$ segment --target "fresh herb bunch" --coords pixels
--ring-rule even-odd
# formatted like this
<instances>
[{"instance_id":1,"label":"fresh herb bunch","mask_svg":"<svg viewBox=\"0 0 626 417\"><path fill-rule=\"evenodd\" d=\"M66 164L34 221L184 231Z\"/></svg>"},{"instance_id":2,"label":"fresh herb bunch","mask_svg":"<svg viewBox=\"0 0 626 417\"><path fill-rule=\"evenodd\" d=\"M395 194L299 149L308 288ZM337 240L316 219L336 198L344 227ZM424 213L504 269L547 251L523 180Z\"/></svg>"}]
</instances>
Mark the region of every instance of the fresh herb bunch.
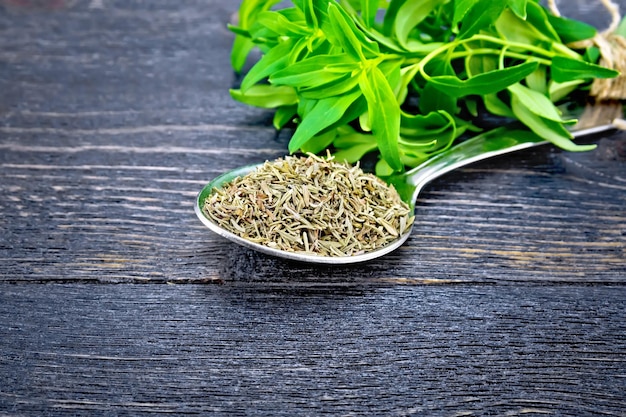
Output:
<instances>
[{"instance_id":1,"label":"fresh herb bunch","mask_svg":"<svg viewBox=\"0 0 626 417\"><path fill-rule=\"evenodd\" d=\"M373 151L381 153L375 172L381 176L416 166L431 156L450 147L461 135L482 130L472 122L481 111L500 117L519 121L538 136L566 150L589 150L591 146L574 144L566 127L576 121L563 119L556 104L576 90L586 89L592 79L615 77L616 72L596 64L600 54L596 47L573 50L567 44L591 38L596 34L595 28L582 22L552 15L536 0L293 0L288 8L281 0L242 0L238 26L230 26L236 35L231 55L233 68L241 73L253 48L258 46L262 55L243 78L239 89L230 90L234 99L253 106L275 109L274 126L279 130L293 120L297 123L288 151L317 153L331 148L336 159L354 163Z\"/></svg>"}]
</instances>

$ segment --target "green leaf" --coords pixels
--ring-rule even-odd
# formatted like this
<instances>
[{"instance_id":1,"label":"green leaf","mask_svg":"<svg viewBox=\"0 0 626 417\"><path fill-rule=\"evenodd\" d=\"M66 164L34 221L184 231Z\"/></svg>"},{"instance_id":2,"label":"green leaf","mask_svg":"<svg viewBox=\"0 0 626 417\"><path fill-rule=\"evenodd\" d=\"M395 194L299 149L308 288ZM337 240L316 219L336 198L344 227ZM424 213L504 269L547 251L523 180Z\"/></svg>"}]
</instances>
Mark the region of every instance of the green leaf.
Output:
<instances>
[{"instance_id":1,"label":"green leaf","mask_svg":"<svg viewBox=\"0 0 626 417\"><path fill-rule=\"evenodd\" d=\"M567 151L585 151L594 149L596 145L577 145L572 140L572 135L565 128L562 123L542 117L535 112L520 100L518 96L513 95L511 101L512 109L517 118L535 133L542 138Z\"/></svg>"},{"instance_id":2,"label":"green leaf","mask_svg":"<svg viewBox=\"0 0 626 417\"><path fill-rule=\"evenodd\" d=\"M535 26L529 22L521 18L510 10L504 10L503 12L497 20L495 24L496 29L500 36L509 41L523 44L543 46L544 48L549 49L553 39L545 34Z\"/></svg>"},{"instance_id":3,"label":"green leaf","mask_svg":"<svg viewBox=\"0 0 626 417\"><path fill-rule=\"evenodd\" d=\"M399 8L394 25L394 30L398 41L403 47L407 48L409 35L411 31L431 13L437 5L442 2L439 0L414 0L406 2Z\"/></svg>"},{"instance_id":4,"label":"green leaf","mask_svg":"<svg viewBox=\"0 0 626 417\"><path fill-rule=\"evenodd\" d=\"M446 111L433 111L425 115L421 114L409 114L405 112L401 113L400 122L400 134L404 137L409 137L412 139L430 143L437 140L433 136L439 134L450 126L454 124L454 120Z\"/></svg>"},{"instance_id":5,"label":"green leaf","mask_svg":"<svg viewBox=\"0 0 626 417\"><path fill-rule=\"evenodd\" d=\"M333 81L316 87L299 88L299 94L303 97L315 99L319 99L342 95L353 91L358 85L358 78L354 77L350 74L346 74Z\"/></svg>"},{"instance_id":6,"label":"green leaf","mask_svg":"<svg viewBox=\"0 0 626 417\"><path fill-rule=\"evenodd\" d=\"M289 143L289 152L293 153L300 149L304 144L314 136L340 119L355 100L361 96L361 92L356 92L346 95L318 100L310 100L310 107L306 110L306 114L301 115L302 118Z\"/></svg>"},{"instance_id":7,"label":"green leaf","mask_svg":"<svg viewBox=\"0 0 626 417\"><path fill-rule=\"evenodd\" d=\"M279 41L279 34L269 29L261 24L257 20L251 27L248 32L253 42L257 45L262 52L268 51L268 47L275 46Z\"/></svg>"},{"instance_id":8,"label":"green leaf","mask_svg":"<svg viewBox=\"0 0 626 417\"><path fill-rule=\"evenodd\" d=\"M277 108L273 118L273 125L276 130L280 130L288 123L292 121L297 113L297 107L299 106L295 105L284 105Z\"/></svg>"},{"instance_id":9,"label":"green leaf","mask_svg":"<svg viewBox=\"0 0 626 417\"><path fill-rule=\"evenodd\" d=\"M479 0L472 2L474 3L469 10L465 13L461 22L461 27L457 38L468 38L482 30L489 28L495 23L505 8L506 3L502 1L484 0Z\"/></svg>"},{"instance_id":10,"label":"green leaf","mask_svg":"<svg viewBox=\"0 0 626 417\"><path fill-rule=\"evenodd\" d=\"M270 76L270 82L277 84L288 85L296 87L314 87L333 82L343 77L354 70L359 68L359 64L350 56L345 54L321 55L316 55L290 65L283 69L276 72Z\"/></svg>"},{"instance_id":11,"label":"green leaf","mask_svg":"<svg viewBox=\"0 0 626 417\"><path fill-rule=\"evenodd\" d=\"M244 94L241 90L231 89L230 94L232 98L240 102L257 107L266 108L275 108L281 106L296 104L298 100L295 90L291 87L285 86L276 86L263 84L251 86Z\"/></svg>"},{"instance_id":12,"label":"green leaf","mask_svg":"<svg viewBox=\"0 0 626 417\"><path fill-rule=\"evenodd\" d=\"M353 164L361 160L366 154L376 150L377 146L375 141L372 143L356 144L350 147L334 152L333 155L337 161L341 162L344 161Z\"/></svg>"},{"instance_id":13,"label":"green leaf","mask_svg":"<svg viewBox=\"0 0 626 417\"><path fill-rule=\"evenodd\" d=\"M354 24L348 16L346 16L345 12L340 6L333 2L328 4L328 13L330 22L333 29L334 38L343 49L347 53L356 59L363 61L366 59L363 53L361 44L355 34L355 31L358 30Z\"/></svg>"},{"instance_id":14,"label":"green leaf","mask_svg":"<svg viewBox=\"0 0 626 417\"><path fill-rule=\"evenodd\" d=\"M528 1L526 10L527 14L526 21L537 29L541 33L554 42L560 42L560 38L550 23L548 11L536 1Z\"/></svg>"},{"instance_id":15,"label":"green leaf","mask_svg":"<svg viewBox=\"0 0 626 417\"><path fill-rule=\"evenodd\" d=\"M599 48L595 46L591 46L586 49L584 55L583 54L583 59L588 62L597 63L601 57L601 53Z\"/></svg>"},{"instance_id":16,"label":"green leaf","mask_svg":"<svg viewBox=\"0 0 626 417\"><path fill-rule=\"evenodd\" d=\"M387 177L395 173L395 170L388 164L386 160L382 159L380 159L377 163L375 167L375 174L380 177Z\"/></svg>"},{"instance_id":17,"label":"green leaf","mask_svg":"<svg viewBox=\"0 0 626 417\"><path fill-rule=\"evenodd\" d=\"M454 7L454 11L452 21L452 26L456 26L463 20L466 15L476 4L480 0L456 0Z\"/></svg>"},{"instance_id":18,"label":"green leaf","mask_svg":"<svg viewBox=\"0 0 626 417\"><path fill-rule=\"evenodd\" d=\"M508 87L508 89L511 94L517 101L521 103L532 112L546 119L561 123L562 122L562 118L558 110L546 95L533 90L520 84L515 84Z\"/></svg>"},{"instance_id":19,"label":"green leaf","mask_svg":"<svg viewBox=\"0 0 626 417\"><path fill-rule=\"evenodd\" d=\"M289 54L292 50L295 43L294 39L288 39L274 47L259 60L242 80L241 89L244 92L255 84L276 72L286 67L289 61Z\"/></svg>"},{"instance_id":20,"label":"green leaf","mask_svg":"<svg viewBox=\"0 0 626 417\"><path fill-rule=\"evenodd\" d=\"M295 74L287 76L282 76L270 77L270 81L274 84L281 85L287 85L300 88L317 87L323 86L337 81L344 78L344 74L333 72L323 69L320 70L307 72L299 74Z\"/></svg>"},{"instance_id":21,"label":"green leaf","mask_svg":"<svg viewBox=\"0 0 626 417\"><path fill-rule=\"evenodd\" d=\"M450 145L457 136L456 125L453 117L445 111L434 111L424 115L410 115L403 112L401 115L401 123L400 132L401 138L400 143L404 149L407 148L419 149L421 153L432 152Z\"/></svg>"},{"instance_id":22,"label":"green leaf","mask_svg":"<svg viewBox=\"0 0 626 417\"><path fill-rule=\"evenodd\" d=\"M394 29L395 21L398 14L398 11L400 8L407 0L391 0L388 6L385 14L383 20L383 34L388 36L392 36Z\"/></svg>"},{"instance_id":23,"label":"green leaf","mask_svg":"<svg viewBox=\"0 0 626 417\"><path fill-rule=\"evenodd\" d=\"M292 8L289 12L285 11L267 11L260 13L257 18L257 24L261 25L281 36L299 36L311 34L311 30L307 25L300 11ZM298 13L291 12L296 10ZM301 20L297 19L302 16Z\"/></svg>"},{"instance_id":24,"label":"green leaf","mask_svg":"<svg viewBox=\"0 0 626 417\"><path fill-rule=\"evenodd\" d=\"M329 129L340 128L340 129L346 127L347 124L352 122L356 120L359 116L367 111L367 102L364 96L361 94L359 89L346 94L357 93L358 97L352 104L350 104L342 116L335 122L330 125L324 129L324 131Z\"/></svg>"},{"instance_id":25,"label":"green leaf","mask_svg":"<svg viewBox=\"0 0 626 417\"><path fill-rule=\"evenodd\" d=\"M362 91L367 101L368 109L372 131L377 141L382 158L386 161L393 170L398 171L403 170L403 165L400 159L400 155L398 145L400 122L400 108L396 100L394 93L381 70L377 67L372 67L360 74L359 82Z\"/></svg>"},{"instance_id":26,"label":"green leaf","mask_svg":"<svg viewBox=\"0 0 626 417\"><path fill-rule=\"evenodd\" d=\"M450 114L454 114L457 113L457 98L451 95L443 94L431 83L427 83L421 92L420 96L419 107L420 111L424 114L428 114L432 112L444 111Z\"/></svg>"},{"instance_id":27,"label":"green leaf","mask_svg":"<svg viewBox=\"0 0 626 417\"><path fill-rule=\"evenodd\" d=\"M381 47L386 48L391 51L396 52L404 53L407 51L399 45L395 40L387 36L379 31L373 27L368 27L358 21L356 21L357 26L361 29L368 38L375 42ZM429 51L435 49L433 48L429 48Z\"/></svg>"},{"instance_id":28,"label":"green leaf","mask_svg":"<svg viewBox=\"0 0 626 417\"><path fill-rule=\"evenodd\" d=\"M379 0L361 0L361 16L366 26L369 27L375 26L374 25L378 8Z\"/></svg>"},{"instance_id":29,"label":"green leaf","mask_svg":"<svg viewBox=\"0 0 626 417\"><path fill-rule=\"evenodd\" d=\"M535 91L539 92L543 94L547 93L547 81L546 66L539 66L537 69L527 76L525 80L528 87Z\"/></svg>"},{"instance_id":30,"label":"green leaf","mask_svg":"<svg viewBox=\"0 0 626 417\"><path fill-rule=\"evenodd\" d=\"M465 108L467 112L468 113L474 118L478 117L478 103L476 99L476 97L467 97L463 102Z\"/></svg>"},{"instance_id":31,"label":"green leaf","mask_svg":"<svg viewBox=\"0 0 626 417\"><path fill-rule=\"evenodd\" d=\"M239 26L245 29L249 28L253 24L257 17L259 13L269 9L280 2L282 0L243 0L239 8L238 12Z\"/></svg>"},{"instance_id":32,"label":"green leaf","mask_svg":"<svg viewBox=\"0 0 626 417\"><path fill-rule=\"evenodd\" d=\"M339 150L333 154L338 161L345 161L351 163L357 163L364 155L377 149L377 145L375 137L370 134L359 133L349 126L345 126L345 127L338 129L338 134L333 143L334 147Z\"/></svg>"},{"instance_id":33,"label":"green leaf","mask_svg":"<svg viewBox=\"0 0 626 417\"><path fill-rule=\"evenodd\" d=\"M310 153L317 154L325 149L330 146L337 135L337 129L333 129L323 133L314 136L309 140L302 145L300 149L303 153Z\"/></svg>"},{"instance_id":34,"label":"green leaf","mask_svg":"<svg viewBox=\"0 0 626 417\"><path fill-rule=\"evenodd\" d=\"M304 119L313 109L319 100L314 100L305 98L301 98L298 103L297 106L297 115L298 115L300 119Z\"/></svg>"},{"instance_id":35,"label":"green leaf","mask_svg":"<svg viewBox=\"0 0 626 417\"><path fill-rule=\"evenodd\" d=\"M557 102L563 99L578 88L578 87L586 81L582 80L576 80L568 82L562 83L558 83L553 80L549 83L548 92L549 97L552 102Z\"/></svg>"},{"instance_id":36,"label":"green leaf","mask_svg":"<svg viewBox=\"0 0 626 417\"><path fill-rule=\"evenodd\" d=\"M466 71L470 77L482 73L497 70L499 66L499 61L498 57L494 55L480 54L469 54L466 59ZM482 40L476 43L478 44L475 49L484 48L488 47Z\"/></svg>"},{"instance_id":37,"label":"green leaf","mask_svg":"<svg viewBox=\"0 0 626 417\"><path fill-rule=\"evenodd\" d=\"M513 118L515 117L511 110L509 106L495 94L487 94L483 96L483 100L487 111L497 116L509 118Z\"/></svg>"},{"instance_id":38,"label":"green leaf","mask_svg":"<svg viewBox=\"0 0 626 417\"><path fill-rule=\"evenodd\" d=\"M251 39L246 38L241 35L236 35L233 44L231 51L231 65L236 72L239 73L241 72L245 63L250 52L255 46Z\"/></svg>"},{"instance_id":39,"label":"green leaf","mask_svg":"<svg viewBox=\"0 0 626 417\"><path fill-rule=\"evenodd\" d=\"M425 68L425 71L433 76L447 75L454 76L456 73L452 63L451 56L452 51L447 53L436 56L428 62Z\"/></svg>"},{"instance_id":40,"label":"green leaf","mask_svg":"<svg viewBox=\"0 0 626 417\"><path fill-rule=\"evenodd\" d=\"M350 29L359 43L364 53L367 58L373 58L377 57L380 53L380 49L378 43L369 38L366 33L356 24L356 19L352 16L351 16L344 10L339 6L337 6L337 10L343 15L348 28Z\"/></svg>"},{"instance_id":41,"label":"green leaf","mask_svg":"<svg viewBox=\"0 0 626 417\"><path fill-rule=\"evenodd\" d=\"M446 75L433 77L428 81L436 88L445 94L455 97L461 97L469 95L481 95L493 93L503 90L509 86L518 82L537 69L538 65L536 62L528 62L518 65L493 71L489 71L472 77L466 80L462 80L455 76L450 76Z\"/></svg>"},{"instance_id":42,"label":"green leaf","mask_svg":"<svg viewBox=\"0 0 626 417\"><path fill-rule=\"evenodd\" d=\"M227 24L227 28L236 35L241 35L241 37L246 38L251 38L251 36L248 29L244 29L233 25L231 24Z\"/></svg>"},{"instance_id":43,"label":"green leaf","mask_svg":"<svg viewBox=\"0 0 626 417\"><path fill-rule=\"evenodd\" d=\"M341 149L347 148L356 144L365 144L363 143L371 144L375 144L376 140L374 136L370 134L366 133L361 133L349 125L347 125L337 128L338 134L337 138L334 140L333 145L338 148Z\"/></svg>"},{"instance_id":44,"label":"green leaf","mask_svg":"<svg viewBox=\"0 0 626 417\"><path fill-rule=\"evenodd\" d=\"M555 56L552 61L551 70L552 78L557 82L561 82L562 83L579 79L606 78L612 78L620 74L619 72L602 66L587 62L559 56Z\"/></svg>"},{"instance_id":45,"label":"green leaf","mask_svg":"<svg viewBox=\"0 0 626 417\"><path fill-rule=\"evenodd\" d=\"M526 10L528 0L508 0L508 4L513 13L522 19L526 19L527 15L527 8Z\"/></svg>"},{"instance_id":46,"label":"green leaf","mask_svg":"<svg viewBox=\"0 0 626 417\"><path fill-rule=\"evenodd\" d=\"M593 38L597 32L596 28L586 23L580 21L569 19L565 17L555 16L548 13L548 19L550 23L555 30L561 40L565 44L567 44Z\"/></svg>"},{"instance_id":47,"label":"green leaf","mask_svg":"<svg viewBox=\"0 0 626 417\"><path fill-rule=\"evenodd\" d=\"M254 24L259 13L269 9L281 0L243 0L238 11L239 22L238 27L243 31L247 31ZM255 46L253 41L240 33L236 32L236 34L231 51L231 65L236 72L241 72L242 69L250 52Z\"/></svg>"},{"instance_id":48,"label":"green leaf","mask_svg":"<svg viewBox=\"0 0 626 417\"><path fill-rule=\"evenodd\" d=\"M396 97L400 96L401 82L401 67L404 62L403 60L393 59L388 59L381 62L378 67L382 72L387 81L387 82L392 89ZM397 100L398 104L401 101Z\"/></svg>"},{"instance_id":49,"label":"green leaf","mask_svg":"<svg viewBox=\"0 0 626 417\"><path fill-rule=\"evenodd\" d=\"M317 29L319 26L319 19L317 15L315 6L316 0L293 0L294 5L299 8L302 12L305 18L308 27L312 29Z\"/></svg>"}]
</instances>

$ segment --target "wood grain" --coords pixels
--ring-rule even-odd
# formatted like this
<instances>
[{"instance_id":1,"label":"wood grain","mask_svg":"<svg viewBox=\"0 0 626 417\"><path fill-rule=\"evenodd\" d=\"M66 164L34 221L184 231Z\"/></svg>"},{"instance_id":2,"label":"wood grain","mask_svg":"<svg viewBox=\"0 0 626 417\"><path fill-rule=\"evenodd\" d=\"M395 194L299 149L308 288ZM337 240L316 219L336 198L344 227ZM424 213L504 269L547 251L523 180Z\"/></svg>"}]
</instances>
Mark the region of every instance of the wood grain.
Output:
<instances>
[{"instance_id":1,"label":"wood grain","mask_svg":"<svg viewBox=\"0 0 626 417\"><path fill-rule=\"evenodd\" d=\"M316 267L267 257L224 241L206 230L192 212L195 195L208 180L228 169L284 155L291 131L274 132L269 112L240 105L230 98L227 89L240 81L227 64L232 37L226 27L238 5L226 0L184 1L38 1L0 0L0 416L123 415L543 415L626 415L626 305L626 133L614 132L587 139L599 145L597 151L572 155L547 146L471 166L430 183L418 203L416 227L404 247L380 260L350 267ZM558 2L563 11L603 27L607 19L594 2Z\"/></svg>"},{"instance_id":2,"label":"wood grain","mask_svg":"<svg viewBox=\"0 0 626 417\"><path fill-rule=\"evenodd\" d=\"M346 289L332 293L296 289L276 291L263 286L183 286L145 285L88 286L74 284L53 286L1 285L0 316L5 317L17 310L23 313L0 324L0 370L0 409L11 415L363 415L624 415L625 366L626 294L624 286L435 286Z\"/></svg>"}]
</instances>

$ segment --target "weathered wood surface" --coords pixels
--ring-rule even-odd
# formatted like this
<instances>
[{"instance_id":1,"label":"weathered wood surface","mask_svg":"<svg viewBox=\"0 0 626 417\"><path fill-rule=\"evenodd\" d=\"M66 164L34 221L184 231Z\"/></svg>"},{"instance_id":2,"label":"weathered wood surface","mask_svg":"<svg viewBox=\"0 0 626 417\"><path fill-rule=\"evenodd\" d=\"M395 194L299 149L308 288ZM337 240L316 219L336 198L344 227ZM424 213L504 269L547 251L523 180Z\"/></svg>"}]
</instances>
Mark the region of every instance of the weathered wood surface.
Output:
<instances>
[{"instance_id":1,"label":"weathered wood surface","mask_svg":"<svg viewBox=\"0 0 626 417\"><path fill-rule=\"evenodd\" d=\"M418 203L417 224L406 246L380 260L351 267L314 267L273 259L241 248L215 237L196 220L192 205L197 191L210 179L225 170L283 155L290 132L274 132L270 113L236 104L228 96L228 87L237 82L227 63L232 36L225 27L238 5L225 0L173 2L72 1L38 2L0 0L0 416L181 414L388 415L476 415L495 414L626 415L626 286L626 134L616 132L589 139L600 146L594 153L570 154L546 147L475 165L440 179L429 186ZM605 16L583 1L558 3L569 13L604 26Z\"/></svg>"},{"instance_id":2,"label":"weathered wood surface","mask_svg":"<svg viewBox=\"0 0 626 417\"><path fill-rule=\"evenodd\" d=\"M0 404L5 415L137 415L141 414L300 415L546 415L623 415L626 409L625 340L626 287L603 286L401 286L316 292L309 289L268 290L263 286L238 285L234 286L100 285L62 284L25 291L30 285L4 286L0 298L0 316L12 318L0 322L2 354L0 360Z\"/></svg>"}]
</instances>

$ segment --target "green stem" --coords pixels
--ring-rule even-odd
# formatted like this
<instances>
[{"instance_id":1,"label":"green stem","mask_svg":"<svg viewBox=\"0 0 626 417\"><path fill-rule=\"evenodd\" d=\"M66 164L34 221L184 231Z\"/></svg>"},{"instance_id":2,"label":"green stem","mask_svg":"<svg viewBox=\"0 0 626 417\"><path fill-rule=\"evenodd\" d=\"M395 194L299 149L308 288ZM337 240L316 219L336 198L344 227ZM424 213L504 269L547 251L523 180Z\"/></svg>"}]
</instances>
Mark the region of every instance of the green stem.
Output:
<instances>
[{"instance_id":1,"label":"green stem","mask_svg":"<svg viewBox=\"0 0 626 417\"><path fill-rule=\"evenodd\" d=\"M514 42L507 40L487 35L482 34L478 34L466 39L461 40L461 42L466 42L478 40L481 40L509 47L514 49L517 48L522 49L545 56L551 58L557 55L557 53L534 45L523 43L518 42Z\"/></svg>"},{"instance_id":2,"label":"green stem","mask_svg":"<svg viewBox=\"0 0 626 417\"><path fill-rule=\"evenodd\" d=\"M508 46L504 46L502 49L500 54L499 55L499 68L502 69L505 67L504 63L505 53L508 48Z\"/></svg>"},{"instance_id":3,"label":"green stem","mask_svg":"<svg viewBox=\"0 0 626 417\"><path fill-rule=\"evenodd\" d=\"M554 50L555 50L560 53L560 54L565 55L573 59L580 60L581 58L579 54L568 47L566 45L554 42L552 46Z\"/></svg>"},{"instance_id":4,"label":"green stem","mask_svg":"<svg viewBox=\"0 0 626 417\"><path fill-rule=\"evenodd\" d=\"M549 58L553 58L557 53L532 45L509 41L491 36L481 34L477 34L469 38L460 40L456 40L448 44L442 46L427 54L419 63L419 71L425 78L429 78L424 69L426 65L436 57L447 51L453 50L459 46L465 46L467 43L481 40L515 49L516 48L522 49ZM529 55L516 53L516 57L520 57L523 59L528 59ZM466 52L460 52L461 56L465 56ZM509 54L515 54L510 51Z\"/></svg>"},{"instance_id":5,"label":"green stem","mask_svg":"<svg viewBox=\"0 0 626 417\"><path fill-rule=\"evenodd\" d=\"M475 55L495 55L502 58L506 57L538 62L539 64L549 66L552 62L549 60L527 55L520 53L518 53L488 48L483 48L479 49L474 49L470 51L465 51L452 53L451 56L452 59L456 59L470 56Z\"/></svg>"},{"instance_id":6,"label":"green stem","mask_svg":"<svg viewBox=\"0 0 626 417\"><path fill-rule=\"evenodd\" d=\"M469 38L460 40L456 40L448 44L441 46L425 56L422 60L415 64L417 66L417 70L426 80L430 80L432 77L426 73L425 68L428 63L441 54L448 53L448 60L466 57L470 54L490 54L499 56L501 61L505 57L521 59L527 61L533 60L548 66L551 64L551 60L557 53L532 45L509 41L491 36L482 34L478 34ZM484 41L503 46L499 49L493 48L484 48L476 49L468 48L467 43L477 41ZM528 52L529 54L510 51L510 49L521 49ZM463 46L466 50L458 52L453 52L458 46ZM538 57L534 55L528 55L533 53L545 57L545 58Z\"/></svg>"}]
</instances>

